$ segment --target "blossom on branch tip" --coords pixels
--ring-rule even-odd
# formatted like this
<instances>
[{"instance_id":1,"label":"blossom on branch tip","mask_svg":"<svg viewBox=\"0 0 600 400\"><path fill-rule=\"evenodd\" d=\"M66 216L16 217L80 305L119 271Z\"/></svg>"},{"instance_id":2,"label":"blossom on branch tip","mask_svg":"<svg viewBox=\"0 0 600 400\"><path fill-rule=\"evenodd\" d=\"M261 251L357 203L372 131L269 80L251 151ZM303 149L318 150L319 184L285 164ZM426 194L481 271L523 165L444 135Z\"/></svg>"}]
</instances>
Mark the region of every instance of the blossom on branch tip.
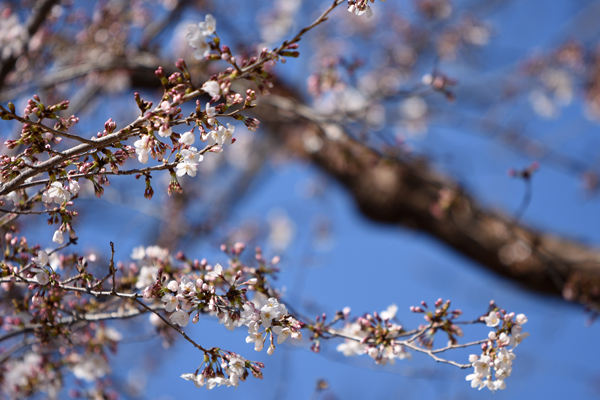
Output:
<instances>
[{"instance_id":1,"label":"blossom on branch tip","mask_svg":"<svg viewBox=\"0 0 600 400\"><path fill-rule=\"evenodd\" d=\"M46 203L50 203L53 201L58 204L61 204L65 202L70 200L72 194L65 188L61 182L53 182L48 189L42 195L42 201Z\"/></svg>"},{"instance_id":2,"label":"blossom on branch tip","mask_svg":"<svg viewBox=\"0 0 600 400\"><path fill-rule=\"evenodd\" d=\"M49 275L46 270L42 269L41 271L36 274L34 278L38 283L39 284L43 286L49 283L50 279L49 280Z\"/></svg>"},{"instance_id":3,"label":"blossom on branch tip","mask_svg":"<svg viewBox=\"0 0 600 400\"><path fill-rule=\"evenodd\" d=\"M194 143L195 139L195 136L193 132L192 131L188 131L183 134L179 140L179 144L180 143L190 146Z\"/></svg>"},{"instance_id":4,"label":"blossom on branch tip","mask_svg":"<svg viewBox=\"0 0 600 400\"><path fill-rule=\"evenodd\" d=\"M186 174L192 177L196 176L197 172L197 168L198 164L185 162L182 162L177 164L176 168L177 168L176 174L179 178Z\"/></svg>"},{"instance_id":5,"label":"blossom on branch tip","mask_svg":"<svg viewBox=\"0 0 600 400\"><path fill-rule=\"evenodd\" d=\"M161 301L165 303L165 311L169 312L173 312L176 308L178 306L179 302L177 298L171 294L165 294L161 299Z\"/></svg>"},{"instance_id":6,"label":"blossom on branch tip","mask_svg":"<svg viewBox=\"0 0 600 400\"><path fill-rule=\"evenodd\" d=\"M220 86L218 82L213 80L208 80L210 81L206 81L202 86L201 89L212 97L214 97L220 94Z\"/></svg>"},{"instance_id":7,"label":"blossom on branch tip","mask_svg":"<svg viewBox=\"0 0 600 400\"><path fill-rule=\"evenodd\" d=\"M190 24L188 27L188 33L186 37L190 46L195 49L194 54L194 58L200 60L207 56L210 52L210 47L206 41L206 37L205 36L197 25Z\"/></svg>"},{"instance_id":8,"label":"blossom on branch tip","mask_svg":"<svg viewBox=\"0 0 600 400\"><path fill-rule=\"evenodd\" d=\"M357 15L358 16L365 14L369 18L371 18L373 14L371 9L369 5L368 4L368 0L355 0L353 1L349 1L350 4L348 8L348 11Z\"/></svg>"},{"instance_id":9,"label":"blossom on branch tip","mask_svg":"<svg viewBox=\"0 0 600 400\"><path fill-rule=\"evenodd\" d=\"M380 316L383 320L387 320L395 318L395 316L398 310L398 306L395 304L391 304L387 309L383 311L379 314Z\"/></svg>"},{"instance_id":10,"label":"blossom on branch tip","mask_svg":"<svg viewBox=\"0 0 600 400\"><path fill-rule=\"evenodd\" d=\"M497 326L500 322L500 320L497 315L496 311L490 311L490 312L484 319L485 322L488 327L493 327Z\"/></svg>"},{"instance_id":11,"label":"blossom on branch tip","mask_svg":"<svg viewBox=\"0 0 600 400\"><path fill-rule=\"evenodd\" d=\"M213 271L207 273L208 276L217 277L221 276L223 273L223 269L221 265L220 264L216 264L214 267Z\"/></svg>"},{"instance_id":12,"label":"blossom on branch tip","mask_svg":"<svg viewBox=\"0 0 600 400\"><path fill-rule=\"evenodd\" d=\"M169 317L172 323L184 327L189 323L189 314L186 312L181 310L177 310Z\"/></svg>"},{"instance_id":13,"label":"blossom on branch tip","mask_svg":"<svg viewBox=\"0 0 600 400\"><path fill-rule=\"evenodd\" d=\"M145 135L138 140L134 142L135 151L138 156L139 162L145 164L148 162L148 158L151 148L150 135Z\"/></svg>"},{"instance_id":14,"label":"blossom on branch tip","mask_svg":"<svg viewBox=\"0 0 600 400\"><path fill-rule=\"evenodd\" d=\"M168 283L167 288L168 289L173 292L178 292L179 286L179 285L176 280L172 280Z\"/></svg>"},{"instance_id":15,"label":"blossom on branch tip","mask_svg":"<svg viewBox=\"0 0 600 400\"><path fill-rule=\"evenodd\" d=\"M209 36L215 33L216 29L216 20L211 14L207 14L205 17L205 21L199 23L199 28L204 36Z\"/></svg>"},{"instance_id":16,"label":"blossom on branch tip","mask_svg":"<svg viewBox=\"0 0 600 400\"><path fill-rule=\"evenodd\" d=\"M42 267L48 264L50 260L47 252L42 250L39 250L37 256L32 258L32 262L38 266Z\"/></svg>"},{"instance_id":17,"label":"blossom on branch tip","mask_svg":"<svg viewBox=\"0 0 600 400\"><path fill-rule=\"evenodd\" d=\"M525 314L518 314L516 317L515 322L519 325L524 325L528 320Z\"/></svg>"},{"instance_id":18,"label":"blossom on branch tip","mask_svg":"<svg viewBox=\"0 0 600 400\"><path fill-rule=\"evenodd\" d=\"M203 386L205 382L204 375L201 374L199 375L188 373L184 374L183 373L180 377L186 380L193 381L195 384L197 388L202 387Z\"/></svg>"},{"instance_id":19,"label":"blossom on branch tip","mask_svg":"<svg viewBox=\"0 0 600 400\"><path fill-rule=\"evenodd\" d=\"M59 244L59 245L63 243L64 239L63 236L63 232L59 229L54 232L54 233L52 241L55 243Z\"/></svg>"},{"instance_id":20,"label":"blossom on branch tip","mask_svg":"<svg viewBox=\"0 0 600 400\"><path fill-rule=\"evenodd\" d=\"M193 164L197 164L202 161L203 161L204 156L198 152L196 148L194 147L189 147L191 148L181 150L181 156L183 157L183 161L187 163Z\"/></svg>"},{"instance_id":21,"label":"blossom on branch tip","mask_svg":"<svg viewBox=\"0 0 600 400\"><path fill-rule=\"evenodd\" d=\"M73 195L77 195L80 190L80 186L77 180L70 180L69 183L69 192Z\"/></svg>"},{"instance_id":22,"label":"blossom on branch tip","mask_svg":"<svg viewBox=\"0 0 600 400\"><path fill-rule=\"evenodd\" d=\"M171 136L172 132L172 130L170 126L168 125L161 125L158 132L159 136L163 137L167 137Z\"/></svg>"}]
</instances>

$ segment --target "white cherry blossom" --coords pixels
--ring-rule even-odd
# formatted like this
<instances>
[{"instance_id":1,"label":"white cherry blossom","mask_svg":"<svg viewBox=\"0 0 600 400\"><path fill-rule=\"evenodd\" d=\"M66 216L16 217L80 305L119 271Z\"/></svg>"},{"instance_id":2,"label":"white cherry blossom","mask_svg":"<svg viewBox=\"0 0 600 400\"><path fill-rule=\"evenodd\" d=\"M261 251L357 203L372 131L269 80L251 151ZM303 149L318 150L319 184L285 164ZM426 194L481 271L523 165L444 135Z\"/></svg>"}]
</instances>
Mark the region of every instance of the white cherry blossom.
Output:
<instances>
[{"instance_id":1,"label":"white cherry blossom","mask_svg":"<svg viewBox=\"0 0 600 400\"><path fill-rule=\"evenodd\" d=\"M189 322L189 318L190 318L188 313L182 310L177 310L169 317L172 323L175 324L182 326L180 327L186 327Z\"/></svg>"},{"instance_id":2,"label":"white cherry blossom","mask_svg":"<svg viewBox=\"0 0 600 400\"><path fill-rule=\"evenodd\" d=\"M484 319L485 322L488 327L493 327L497 326L500 322L500 320L498 317L496 312L494 311L490 311L490 312Z\"/></svg>"},{"instance_id":3,"label":"white cherry blossom","mask_svg":"<svg viewBox=\"0 0 600 400\"><path fill-rule=\"evenodd\" d=\"M142 138L134 142L135 151L138 156L138 162L145 164L148 162L148 157L151 150L151 144L149 135L143 135Z\"/></svg>"},{"instance_id":4,"label":"white cherry blossom","mask_svg":"<svg viewBox=\"0 0 600 400\"><path fill-rule=\"evenodd\" d=\"M181 377L182 378L186 380L192 381L194 382L196 387L198 388L203 386L205 382L204 381L204 375L201 374L199 375L194 374L190 373L185 373L187 374L182 374Z\"/></svg>"},{"instance_id":5,"label":"white cherry blossom","mask_svg":"<svg viewBox=\"0 0 600 400\"><path fill-rule=\"evenodd\" d=\"M172 130L170 126L166 125L161 125L158 132L159 136L163 137L167 137L171 136L172 132Z\"/></svg>"},{"instance_id":6,"label":"white cherry blossom","mask_svg":"<svg viewBox=\"0 0 600 400\"><path fill-rule=\"evenodd\" d=\"M174 280L171 280L167 285L167 289L168 289L173 292L178 292L179 286L178 282Z\"/></svg>"},{"instance_id":7,"label":"white cherry blossom","mask_svg":"<svg viewBox=\"0 0 600 400\"><path fill-rule=\"evenodd\" d=\"M179 303L179 301L176 297L171 294L165 294L161 299L161 301L165 303L165 311L169 312L173 312L176 308Z\"/></svg>"},{"instance_id":8,"label":"white cherry blossom","mask_svg":"<svg viewBox=\"0 0 600 400\"><path fill-rule=\"evenodd\" d=\"M202 85L201 89L212 97L214 97L220 94L220 86L218 82L213 80L209 80Z\"/></svg>"},{"instance_id":9,"label":"white cherry blossom","mask_svg":"<svg viewBox=\"0 0 600 400\"><path fill-rule=\"evenodd\" d=\"M142 266L138 275L138 280L136 283L136 289L142 289L146 287L155 283L158 275L158 267L154 266Z\"/></svg>"},{"instance_id":10,"label":"white cherry blossom","mask_svg":"<svg viewBox=\"0 0 600 400\"><path fill-rule=\"evenodd\" d=\"M37 256L32 258L32 262L34 263L38 266L44 266L48 264L49 262L49 257L47 252L42 250L38 251L38 252Z\"/></svg>"},{"instance_id":11,"label":"white cherry blossom","mask_svg":"<svg viewBox=\"0 0 600 400\"><path fill-rule=\"evenodd\" d=\"M42 201L49 203L53 201L58 204L62 204L64 202L69 201L71 197L71 193L65 188L61 182L53 182L48 189L44 192L42 197Z\"/></svg>"},{"instance_id":12,"label":"white cherry blossom","mask_svg":"<svg viewBox=\"0 0 600 400\"><path fill-rule=\"evenodd\" d=\"M216 29L216 20L211 14L207 14L205 17L205 21L199 23L199 28L203 35L208 36L209 36L215 33Z\"/></svg>"},{"instance_id":13,"label":"white cherry blossom","mask_svg":"<svg viewBox=\"0 0 600 400\"><path fill-rule=\"evenodd\" d=\"M220 264L216 264L214 267L213 271L207 273L208 276L217 277L221 276L223 273L223 269L221 265Z\"/></svg>"},{"instance_id":14,"label":"white cherry blossom","mask_svg":"<svg viewBox=\"0 0 600 400\"><path fill-rule=\"evenodd\" d=\"M49 275L46 270L42 269L41 271L36 274L34 278L38 283L39 284L43 286L49 283L50 279L49 280Z\"/></svg>"},{"instance_id":15,"label":"white cherry blossom","mask_svg":"<svg viewBox=\"0 0 600 400\"><path fill-rule=\"evenodd\" d=\"M288 327L275 326L272 328L273 334L274 332L277 336L277 344L281 344L290 336L292 332L290 328Z\"/></svg>"},{"instance_id":16,"label":"white cherry blossom","mask_svg":"<svg viewBox=\"0 0 600 400\"><path fill-rule=\"evenodd\" d=\"M59 244L59 245L63 243L64 239L63 236L63 232L59 229L54 232L52 241L55 243Z\"/></svg>"},{"instance_id":17,"label":"white cherry blossom","mask_svg":"<svg viewBox=\"0 0 600 400\"><path fill-rule=\"evenodd\" d=\"M79 192L81 188L79 183L75 180L70 180L69 183L69 190L72 195L77 195Z\"/></svg>"},{"instance_id":18,"label":"white cherry blossom","mask_svg":"<svg viewBox=\"0 0 600 400\"><path fill-rule=\"evenodd\" d=\"M198 164L185 162L181 162L177 164L176 169L176 174L179 178L180 177L184 176L186 174L190 176L191 177L195 177L197 173L197 168Z\"/></svg>"},{"instance_id":19,"label":"white cherry blossom","mask_svg":"<svg viewBox=\"0 0 600 400\"><path fill-rule=\"evenodd\" d=\"M198 150L194 147L188 147L190 148L181 150L181 155L183 158L184 162L192 164L197 164L203 160L204 156L198 152Z\"/></svg>"},{"instance_id":20,"label":"white cherry blossom","mask_svg":"<svg viewBox=\"0 0 600 400\"><path fill-rule=\"evenodd\" d=\"M188 33L186 37L190 46L194 49L194 58L200 60L207 56L210 52L210 47L207 42L205 36L202 32L198 25L189 24L188 27Z\"/></svg>"},{"instance_id":21,"label":"white cherry blossom","mask_svg":"<svg viewBox=\"0 0 600 400\"><path fill-rule=\"evenodd\" d=\"M195 139L195 136L193 132L192 131L188 131L183 134L179 140L179 144L180 143L190 146L194 143Z\"/></svg>"}]
</instances>

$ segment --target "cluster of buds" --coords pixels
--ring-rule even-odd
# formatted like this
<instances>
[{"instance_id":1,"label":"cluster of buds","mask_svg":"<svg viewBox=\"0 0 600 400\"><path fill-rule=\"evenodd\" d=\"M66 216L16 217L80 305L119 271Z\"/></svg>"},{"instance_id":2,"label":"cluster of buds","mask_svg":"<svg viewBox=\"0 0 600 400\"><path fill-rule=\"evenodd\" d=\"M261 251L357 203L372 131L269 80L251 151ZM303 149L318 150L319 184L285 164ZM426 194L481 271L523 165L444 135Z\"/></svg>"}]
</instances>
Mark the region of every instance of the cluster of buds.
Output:
<instances>
[{"instance_id":1,"label":"cluster of buds","mask_svg":"<svg viewBox=\"0 0 600 400\"><path fill-rule=\"evenodd\" d=\"M450 300L444 301L440 298L434 303L435 309L430 310L426 302L422 301L420 306L411 306L410 311L416 313L423 313L427 325L422 325L418 328L424 330L424 334L418 336L417 340L421 346L428 349L432 349L435 336L439 330L447 334L449 345L454 345L458 343L458 337L463 337L463 332L461 328L452 321L462 315L462 311L457 309L455 310L450 310Z\"/></svg>"}]
</instances>

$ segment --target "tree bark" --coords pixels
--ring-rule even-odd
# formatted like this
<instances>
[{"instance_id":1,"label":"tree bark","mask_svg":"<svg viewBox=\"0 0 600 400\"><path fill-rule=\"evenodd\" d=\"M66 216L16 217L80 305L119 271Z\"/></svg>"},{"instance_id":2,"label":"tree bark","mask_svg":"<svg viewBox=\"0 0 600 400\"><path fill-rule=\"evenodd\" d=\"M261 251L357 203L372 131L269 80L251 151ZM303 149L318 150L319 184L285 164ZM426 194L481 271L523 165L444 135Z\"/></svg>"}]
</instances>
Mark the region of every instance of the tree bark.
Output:
<instances>
[{"instance_id":1,"label":"tree bark","mask_svg":"<svg viewBox=\"0 0 600 400\"><path fill-rule=\"evenodd\" d=\"M255 110L262 124L292 153L315 164L326 174L344 186L355 201L362 214L374 221L387 224L399 224L427 233L486 268L511 279L534 291L561 296L569 301L577 301L596 310L600 299L600 251L572 240L539 231L482 206L456 182L432 169L426 160L406 157L388 157L373 150L344 132L342 125L319 119L317 113L295 100L290 99L290 92L285 95L265 97Z\"/></svg>"}]
</instances>

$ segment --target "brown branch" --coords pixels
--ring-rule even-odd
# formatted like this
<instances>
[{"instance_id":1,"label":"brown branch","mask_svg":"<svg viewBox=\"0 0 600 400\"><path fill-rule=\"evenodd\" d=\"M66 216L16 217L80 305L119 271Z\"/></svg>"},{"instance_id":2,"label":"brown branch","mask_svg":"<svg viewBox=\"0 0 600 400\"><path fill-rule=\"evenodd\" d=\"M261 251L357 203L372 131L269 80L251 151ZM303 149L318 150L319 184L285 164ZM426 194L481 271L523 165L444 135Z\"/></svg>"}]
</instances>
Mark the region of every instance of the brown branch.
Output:
<instances>
[{"instance_id":1,"label":"brown branch","mask_svg":"<svg viewBox=\"0 0 600 400\"><path fill-rule=\"evenodd\" d=\"M481 205L456 182L432 169L426 159L388 158L345 134L340 139L332 140L323 134L327 123L317 113L293 98L294 94L287 92L284 97L261 102L255 110L257 117L286 148L298 156L310 160L323 171L346 188L363 214L374 221L387 224L399 224L428 233L488 269L514 280L532 290L556 295L597 308L600 301L600 252L575 241L536 230ZM439 216L431 210L438 202L440 189L448 189L455 196L449 208ZM309 150L305 145L306 140L315 137L321 144L320 148ZM344 131L343 125L334 122L340 130Z\"/></svg>"}]
</instances>

